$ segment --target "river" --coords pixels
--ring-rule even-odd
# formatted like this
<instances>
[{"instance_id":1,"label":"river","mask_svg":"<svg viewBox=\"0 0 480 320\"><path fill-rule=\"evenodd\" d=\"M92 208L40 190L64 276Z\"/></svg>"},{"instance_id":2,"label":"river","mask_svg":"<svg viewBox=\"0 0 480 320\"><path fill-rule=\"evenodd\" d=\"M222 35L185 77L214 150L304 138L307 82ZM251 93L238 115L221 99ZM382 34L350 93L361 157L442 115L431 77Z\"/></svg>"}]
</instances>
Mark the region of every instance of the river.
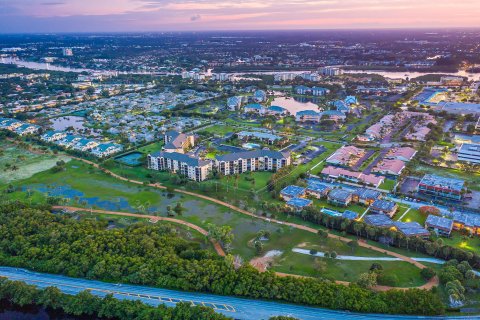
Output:
<instances>
[{"instance_id":1,"label":"river","mask_svg":"<svg viewBox=\"0 0 480 320\"><path fill-rule=\"evenodd\" d=\"M4 64L13 64L19 67L23 67L35 70L44 70L55 71L70 72L79 73L86 72L90 73L95 70L87 69L75 68L65 67L53 65L49 63L33 62L25 61L9 57L7 58L1 58L0 62Z\"/></svg>"},{"instance_id":2,"label":"river","mask_svg":"<svg viewBox=\"0 0 480 320\"><path fill-rule=\"evenodd\" d=\"M383 76L386 78L395 79L403 79L410 78L410 79L430 74L442 74L452 76L457 76L466 77L470 80L476 81L480 81L480 73L469 73L462 70L454 73L450 72L422 72L400 71L393 71L371 70L343 70L345 74L360 74L364 73L371 74L375 74ZM234 73L235 77L242 76L247 74L262 75L287 74L289 73L298 74L308 72L312 72L307 70L293 70L289 71L280 71L250 72Z\"/></svg>"}]
</instances>

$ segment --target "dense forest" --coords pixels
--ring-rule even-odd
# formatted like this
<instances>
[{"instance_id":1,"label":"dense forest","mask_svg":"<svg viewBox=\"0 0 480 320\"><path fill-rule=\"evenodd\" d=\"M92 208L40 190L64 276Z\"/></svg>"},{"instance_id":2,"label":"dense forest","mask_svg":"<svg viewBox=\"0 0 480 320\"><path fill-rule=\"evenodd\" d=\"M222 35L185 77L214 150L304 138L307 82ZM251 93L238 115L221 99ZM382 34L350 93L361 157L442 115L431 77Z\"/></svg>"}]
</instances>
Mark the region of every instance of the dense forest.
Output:
<instances>
[{"instance_id":1,"label":"dense forest","mask_svg":"<svg viewBox=\"0 0 480 320\"><path fill-rule=\"evenodd\" d=\"M110 295L101 298L92 294L87 291L83 291L76 295L68 295L63 293L58 289L54 287L48 287L44 289L39 289L34 286L18 281L10 281L0 277L0 300L8 301L18 306L35 305L41 306L50 310L61 311L69 315L80 316L97 317L102 319L139 320L161 319L166 320L225 320L230 318L220 314L215 313L212 309L199 306L192 307L187 303L179 303L174 307L168 307L161 305L154 307L143 303L139 301L125 300L119 300Z\"/></svg>"},{"instance_id":2,"label":"dense forest","mask_svg":"<svg viewBox=\"0 0 480 320\"><path fill-rule=\"evenodd\" d=\"M19 267L33 268L37 271L115 282L123 282L227 295L235 295L263 299L279 300L328 308L365 312L408 314L443 314L444 307L436 292L414 289L405 291L393 290L378 293L362 288L355 284L348 286L339 285L327 280L304 278L278 277L272 272L261 273L247 264L235 269L232 257L222 258L217 256L212 252L201 249L199 244L188 241L180 237L170 225L156 225L136 224L123 229L107 229L106 222L78 221L65 215L54 215L44 208L32 208L17 202L8 202L0 206L0 264Z\"/></svg>"}]
</instances>

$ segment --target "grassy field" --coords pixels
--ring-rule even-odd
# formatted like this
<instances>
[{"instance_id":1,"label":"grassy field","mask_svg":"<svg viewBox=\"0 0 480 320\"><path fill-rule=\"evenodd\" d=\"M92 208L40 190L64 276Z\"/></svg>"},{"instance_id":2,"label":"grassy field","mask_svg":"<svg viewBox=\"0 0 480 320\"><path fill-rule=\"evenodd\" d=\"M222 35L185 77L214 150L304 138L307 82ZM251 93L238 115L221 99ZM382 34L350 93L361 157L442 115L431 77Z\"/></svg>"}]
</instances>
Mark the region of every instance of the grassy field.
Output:
<instances>
[{"instance_id":1,"label":"grassy field","mask_svg":"<svg viewBox=\"0 0 480 320\"><path fill-rule=\"evenodd\" d=\"M368 272L371 265L376 261L352 261L321 258L292 252L288 252L277 259L274 269L275 271L298 274L306 276L317 277L352 282L356 281L362 273ZM421 285L425 283L420 274L420 269L407 262L399 261L380 261L384 271L387 274L396 276L398 280L396 286L403 287L413 287Z\"/></svg>"},{"instance_id":2,"label":"grassy field","mask_svg":"<svg viewBox=\"0 0 480 320\"><path fill-rule=\"evenodd\" d=\"M35 174L49 169L56 165L56 162L60 160L69 161L69 157L50 154L43 154L30 151L19 146L5 141L0 141L0 183L4 184L28 178Z\"/></svg>"},{"instance_id":3,"label":"grassy field","mask_svg":"<svg viewBox=\"0 0 480 320\"><path fill-rule=\"evenodd\" d=\"M155 152L160 151L164 144L164 140L160 141L154 142L145 146L138 148L137 151L141 152L147 155Z\"/></svg>"},{"instance_id":4,"label":"grassy field","mask_svg":"<svg viewBox=\"0 0 480 320\"><path fill-rule=\"evenodd\" d=\"M22 181L15 182L18 191L8 194L7 197L38 203L45 202L48 196L55 196L59 194L67 200L66 204L88 208L95 208L109 210L141 213L149 211L150 214L165 216L167 205L172 207L179 201L185 209L181 216L176 218L194 223L204 228L210 223L231 226L234 234L233 253L241 256L246 260L253 258L256 253L252 241L260 230L268 230L272 236L265 243L265 250L280 250L286 252L297 246L308 245L330 251L334 250L340 253L345 253L350 249L338 241L326 241L321 239L315 234L285 226L269 223L265 221L245 216L220 206L188 196L177 194L170 196L163 191L120 181L80 161L72 160L66 166L66 171L54 173L49 170L42 172ZM125 225L132 222L123 218L118 218L107 215L99 215L100 218L111 220L116 224ZM376 252L364 249L354 253L368 256L377 256Z\"/></svg>"},{"instance_id":5,"label":"grassy field","mask_svg":"<svg viewBox=\"0 0 480 320\"><path fill-rule=\"evenodd\" d=\"M393 180L388 179L384 179L386 180L379 186L380 189L389 190L387 191L392 191L394 187L397 182Z\"/></svg>"},{"instance_id":6,"label":"grassy field","mask_svg":"<svg viewBox=\"0 0 480 320\"><path fill-rule=\"evenodd\" d=\"M204 132L212 133L218 135L222 136L230 132L235 132L242 131L240 130L242 129L231 126L225 125L216 125L208 127L200 130L199 133Z\"/></svg>"}]
</instances>

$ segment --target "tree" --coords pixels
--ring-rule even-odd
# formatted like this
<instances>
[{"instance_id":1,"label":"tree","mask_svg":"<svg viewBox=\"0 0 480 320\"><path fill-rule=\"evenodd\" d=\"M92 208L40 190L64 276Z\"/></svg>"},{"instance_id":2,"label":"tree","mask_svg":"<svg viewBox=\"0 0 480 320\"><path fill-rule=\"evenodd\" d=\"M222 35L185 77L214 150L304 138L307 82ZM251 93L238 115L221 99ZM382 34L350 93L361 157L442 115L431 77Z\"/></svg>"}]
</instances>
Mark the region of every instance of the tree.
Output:
<instances>
[{"instance_id":1,"label":"tree","mask_svg":"<svg viewBox=\"0 0 480 320\"><path fill-rule=\"evenodd\" d=\"M348 242L347 244L351 249L353 254L354 251L355 252L359 245L358 241L356 240L352 240Z\"/></svg>"},{"instance_id":2,"label":"tree","mask_svg":"<svg viewBox=\"0 0 480 320\"><path fill-rule=\"evenodd\" d=\"M174 207L174 212L179 216L181 216L184 210L183 206L182 206L181 202L177 202L175 208Z\"/></svg>"},{"instance_id":3,"label":"tree","mask_svg":"<svg viewBox=\"0 0 480 320\"><path fill-rule=\"evenodd\" d=\"M376 284L377 286L377 274L374 272L367 272L369 273L364 273L360 275L359 279L357 280L357 284L361 287L366 288L370 288L375 286Z\"/></svg>"},{"instance_id":4,"label":"tree","mask_svg":"<svg viewBox=\"0 0 480 320\"><path fill-rule=\"evenodd\" d=\"M421 270L421 275L425 280L429 280L435 276L436 274L435 270L434 270L431 268L428 267Z\"/></svg>"}]
</instances>

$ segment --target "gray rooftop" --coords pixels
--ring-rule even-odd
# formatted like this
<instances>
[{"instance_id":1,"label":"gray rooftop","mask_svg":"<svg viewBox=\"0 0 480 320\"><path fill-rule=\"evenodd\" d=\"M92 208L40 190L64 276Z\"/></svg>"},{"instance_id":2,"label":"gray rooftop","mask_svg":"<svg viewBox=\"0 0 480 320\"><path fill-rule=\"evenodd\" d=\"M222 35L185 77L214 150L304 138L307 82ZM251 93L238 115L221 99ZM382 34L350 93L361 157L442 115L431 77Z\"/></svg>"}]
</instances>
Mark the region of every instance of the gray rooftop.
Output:
<instances>
[{"instance_id":1,"label":"gray rooftop","mask_svg":"<svg viewBox=\"0 0 480 320\"><path fill-rule=\"evenodd\" d=\"M241 159L248 159L253 158L266 157L274 159L281 159L289 157L289 153L283 153L278 151L268 150L254 150L252 151L247 151L222 155L218 155L216 156L216 160L221 161L233 161Z\"/></svg>"}]
</instances>

